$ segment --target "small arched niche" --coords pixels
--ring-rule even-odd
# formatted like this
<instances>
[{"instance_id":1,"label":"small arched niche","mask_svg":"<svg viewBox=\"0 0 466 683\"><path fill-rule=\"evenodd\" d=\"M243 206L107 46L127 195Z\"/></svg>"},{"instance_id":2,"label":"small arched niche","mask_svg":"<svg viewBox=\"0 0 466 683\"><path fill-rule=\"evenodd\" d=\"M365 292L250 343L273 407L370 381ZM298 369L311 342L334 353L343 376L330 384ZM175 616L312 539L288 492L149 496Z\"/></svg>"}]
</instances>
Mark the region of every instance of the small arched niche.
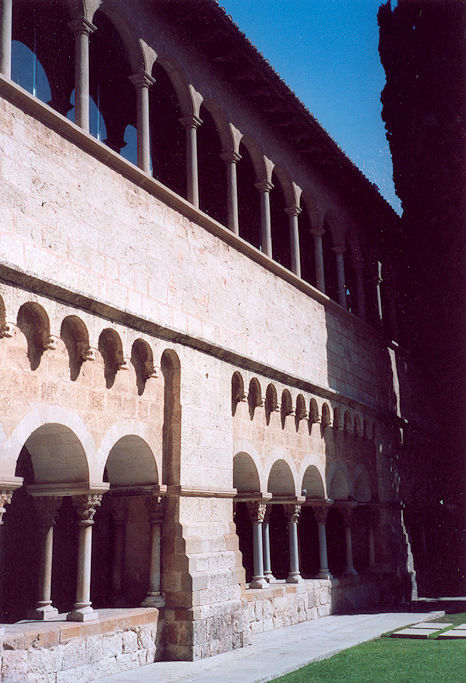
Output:
<instances>
[{"instance_id":1,"label":"small arched niche","mask_svg":"<svg viewBox=\"0 0 466 683\"><path fill-rule=\"evenodd\" d=\"M267 425L268 423L269 425L272 413L278 411L279 407L277 392L275 385L271 383L269 383L266 390L265 403L265 409Z\"/></svg>"},{"instance_id":2,"label":"small arched niche","mask_svg":"<svg viewBox=\"0 0 466 683\"><path fill-rule=\"evenodd\" d=\"M324 488L322 477L318 469L315 465L309 465L306 470L303 477L302 488L302 495L304 495L308 498L318 499L322 499L325 497Z\"/></svg>"},{"instance_id":3,"label":"small arched niche","mask_svg":"<svg viewBox=\"0 0 466 683\"><path fill-rule=\"evenodd\" d=\"M27 341L27 353L31 368L33 370L37 369L40 363L44 351L53 347L50 337L50 326L48 316L44 308L37 303L33 302L29 302L22 305L18 311L17 324L23 333Z\"/></svg>"},{"instance_id":4,"label":"small arched niche","mask_svg":"<svg viewBox=\"0 0 466 683\"><path fill-rule=\"evenodd\" d=\"M306 402L303 395L299 394L296 399L295 420L297 430L299 429L299 425L302 420L306 420L308 418L308 414L306 408Z\"/></svg>"},{"instance_id":5,"label":"small arched niche","mask_svg":"<svg viewBox=\"0 0 466 683\"><path fill-rule=\"evenodd\" d=\"M349 411L345 411L344 416L344 430L345 434L351 434L353 430L353 424L352 415Z\"/></svg>"},{"instance_id":6,"label":"small arched niche","mask_svg":"<svg viewBox=\"0 0 466 683\"><path fill-rule=\"evenodd\" d=\"M231 383L231 401L232 415L235 415L238 403L246 400L246 396L244 386L244 381L242 376L239 371L235 371L232 376Z\"/></svg>"},{"instance_id":7,"label":"small arched niche","mask_svg":"<svg viewBox=\"0 0 466 683\"><path fill-rule=\"evenodd\" d=\"M131 353L131 363L135 369L136 377L136 382L138 391L138 395L143 395L147 380L156 376L156 370L154 364L153 352L151 347L148 342L142 339L136 339L132 346Z\"/></svg>"},{"instance_id":8,"label":"small arched niche","mask_svg":"<svg viewBox=\"0 0 466 683\"><path fill-rule=\"evenodd\" d=\"M256 408L261 407L263 404L261 388L260 384L257 378L252 378L249 383L248 400L249 409L251 421L253 419Z\"/></svg>"},{"instance_id":9,"label":"small arched niche","mask_svg":"<svg viewBox=\"0 0 466 683\"><path fill-rule=\"evenodd\" d=\"M287 416L294 414L292 398L290 392L287 388L282 391L281 402L281 416L282 428L286 427L285 426Z\"/></svg>"},{"instance_id":10,"label":"small arched niche","mask_svg":"<svg viewBox=\"0 0 466 683\"><path fill-rule=\"evenodd\" d=\"M61 325L60 336L64 343L68 351L70 372L70 380L75 381L79 375L83 362L93 358L89 345L89 336L87 328L85 324L79 317L73 315L65 317Z\"/></svg>"},{"instance_id":11,"label":"small arched niche","mask_svg":"<svg viewBox=\"0 0 466 683\"><path fill-rule=\"evenodd\" d=\"M100 333L98 344L98 349L104 361L104 370L107 389L113 386L118 371L124 364L123 348L120 336L116 331L110 328L106 328Z\"/></svg>"}]
</instances>

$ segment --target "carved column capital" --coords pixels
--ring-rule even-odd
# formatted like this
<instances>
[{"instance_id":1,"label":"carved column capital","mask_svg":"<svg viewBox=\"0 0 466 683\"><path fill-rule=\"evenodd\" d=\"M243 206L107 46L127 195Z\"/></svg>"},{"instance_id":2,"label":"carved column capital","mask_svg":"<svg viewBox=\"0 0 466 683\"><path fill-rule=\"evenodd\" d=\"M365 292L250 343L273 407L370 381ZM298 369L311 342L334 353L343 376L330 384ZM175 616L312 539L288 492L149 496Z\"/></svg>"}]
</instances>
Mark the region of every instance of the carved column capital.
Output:
<instances>
[{"instance_id":1,"label":"carved column capital","mask_svg":"<svg viewBox=\"0 0 466 683\"><path fill-rule=\"evenodd\" d=\"M261 501L247 501L247 507L250 518L252 522L259 523L263 523L264 521L267 506L265 502Z\"/></svg>"},{"instance_id":2,"label":"carved column capital","mask_svg":"<svg viewBox=\"0 0 466 683\"><path fill-rule=\"evenodd\" d=\"M228 151L224 151L220 154L220 158L224 161L228 163L235 163L235 164L242 159L242 156L238 153L233 150L226 150Z\"/></svg>"},{"instance_id":3,"label":"carved column capital","mask_svg":"<svg viewBox=\"0 0 466 683\"><path fill-rule=\"evenodd\" d=\"M163 521L164 512L165 508L165 501L164 497L156 495L150 495L145 498L145 503L146 509L148 513L149 519L151 525L156 524L161 524Z\"/></svg>"},{"instance_id":4,"label":"carved column capital","mask_svg":"<svg viewBox=\"0 0 466 683\"><path fill-rule=\"evenodd\" d=\"M264 180L254 184L256 188L259 192L263 193L267 192L268 193L273 189L274 185L270 182L266 180Z\"/></svg>"},{"instance_id":5,"label":"carved column capital","mask_svg":"<svg viewBox=\"0 0 466 683\"><path fill-rule=\"evenodd\" d=\"M58 511L62 501L62 497L48 496L39 496L37 497L33 497L33 502L36 515L36 523L40 533L47 533L49 529L55 525Z\"/></svg>"},{"instance_id":6,"label":"carved column capital","mask_svg":"<svg viewBox=\"0 0 466 683\"><path fill-rule=\"evenodd\" d=\"M297 523L301 512L301 505L297 504L285 504L283 507L285 515L289 523Z\"/></svg>"},{"instance_id":7,"label":"carved column capital","mask_svg":"<svg viewBox=\"0 0 466 683\"><path fill-rule=\"evenodd\" d=\"M319 524L325 524L327 519L329 508L327 505L312 505L312 509L316 523Z\"/></svg>"},{"instance_id":8,"label":"carved column capital","mask_svg":"<svg viewBox=\"0 0 466 683\"><path fill-rule=\"evenodd\" d=\"M89 526L94 524L94 517L98 508L101 504L102 498L102 494L84 494L82 495L72 496L72 501L77 513L79 520L81 526Z\"/></svg>"},{"instance_id":9,"label":"carved column capital","mask_svg":"<svg viewBox=\"0 0 466 683\"><path fill-rule=\"evenodd\" d=\"M264 517L264 523L269 523L270 521L271 514L272 510L272 505L270 504L266 504L266 509Z\"/></svg>"},{"instance_id":10,"label":"carved column capital","mask_svg":"<svg viewBox=\"0 0 466 683\"><path fill-rule=\"evenodd\" d=\"M129 79L136 89L137 90L144 87L148 88L155 84L155 79L149 73L145 71L140 72L136 73L129 76Z\"/></svg>"},{"instance_id":11,"label":"carved column capital","mask_svg":"<svg viewBox=\"0 0 466 683\"><path fill-rule=\"evenodd\" d=\"M285 209L285 213L290 216L299 216L302 212L302 208L297 205L293 205L286 208Z\"/></svg>"},{"instance_id":12,"label":"carved column capital","mask_svg":"<svg viewBox=\"0 0 466 683\"><path fill-rule=\"evenodd\" d=\"M180 123L182 124L185 129L196 129L202 124L202 120L194 114L183 116L183 117L179 118Z\"/></svg>"},{"instance_id":13,"label":"carved column capital","mask_svg":"<svg viewBox=\"0 0 466 683\"><path fill-rule=\"evenodd\" d=\"M0 525L4 524L3 519L3 514L7 511L5 506L11 503L13 494L13 490L1 489L0 492Z\"/></svg>"},{"instance_id":14,"label":"carved column capital","mask_svg":"<svg viewBox=\"0 0 466 683\"><path fill-rule=\"evenodd\" d=\"M69 27L75 35L85 34L85 35L89 36L97 30L97 26L92 23L83 17L72 21L68 23Z\"/></svg>"}]
</instances>

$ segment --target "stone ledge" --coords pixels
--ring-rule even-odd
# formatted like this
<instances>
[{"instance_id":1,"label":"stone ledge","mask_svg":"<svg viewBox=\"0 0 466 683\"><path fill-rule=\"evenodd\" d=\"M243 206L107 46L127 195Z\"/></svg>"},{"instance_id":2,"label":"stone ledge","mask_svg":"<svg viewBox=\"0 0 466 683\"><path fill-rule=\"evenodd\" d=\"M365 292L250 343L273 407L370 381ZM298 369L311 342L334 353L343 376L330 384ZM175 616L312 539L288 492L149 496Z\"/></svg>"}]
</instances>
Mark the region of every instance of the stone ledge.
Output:
<instances>
[{"instance_id":1,"label":"stone ledge","mask_svg":"<svg viewBox=\"0 0 466 683\"><path fill-rule=\"evenodd\" d=\"M71 639L96 635L102 635L158 622L159 611L157 608L130 608L126 609L98 609L99 618L94 622L80 623L66 621L66 614L59 615L56 619L48 622L22 621L11 624L1 625L4 630L3 643L4 650L25 649L31 647L50 648L70 641Z\"/></svg>"}]
</instances>

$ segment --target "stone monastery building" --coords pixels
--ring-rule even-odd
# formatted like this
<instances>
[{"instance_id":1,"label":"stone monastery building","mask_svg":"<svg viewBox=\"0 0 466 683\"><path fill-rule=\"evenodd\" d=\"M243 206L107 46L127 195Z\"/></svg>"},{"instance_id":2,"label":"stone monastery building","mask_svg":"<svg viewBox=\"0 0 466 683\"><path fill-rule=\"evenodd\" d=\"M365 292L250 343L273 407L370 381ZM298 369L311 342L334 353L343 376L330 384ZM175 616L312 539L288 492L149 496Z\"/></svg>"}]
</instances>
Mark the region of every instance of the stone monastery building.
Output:
<instances>
[{"instance_id":1,"label":"stone monastery building","mask_svg":"<svg viewBox=\"0 0 466 683\"><path fill-rule=\"evenodd\" d=\"M0 512L1 516L0 647L3 680L87 680L161 659L198 659L243 646L251 634L342 611L411 598L416 578L400 493L403 467L399 458L408 424L411 443L428 444L426 396L419 373L397 342L397 216L336 145L214 0L0 0ZM409 401L401 407L399 386L409 387Z\"/></svg>"}]
</instances>

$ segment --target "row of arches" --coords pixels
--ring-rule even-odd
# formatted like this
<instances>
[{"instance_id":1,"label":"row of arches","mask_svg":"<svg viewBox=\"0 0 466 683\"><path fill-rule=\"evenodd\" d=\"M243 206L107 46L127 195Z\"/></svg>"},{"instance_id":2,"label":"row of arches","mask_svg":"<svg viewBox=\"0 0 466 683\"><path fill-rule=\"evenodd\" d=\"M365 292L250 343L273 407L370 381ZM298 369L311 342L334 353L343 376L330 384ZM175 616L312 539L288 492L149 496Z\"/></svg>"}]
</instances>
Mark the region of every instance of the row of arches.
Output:
<instances>
[{"instance_id":1,"label":"row of arches","mask_svg":"<svg viewBox=\"0 0 466 683\"><path fill-rule=\"evenodd\" d=\"M99 332L95 344L90 339L89 330L84 320L75 314L67 315L62 319L58 336L52 334L49 316L43 306L36 302L25 302L19 307L15 323L7 322L7 315L3 300L0 296L0 337L8 338L13 335L14 326L18 327L25 336L27 343L27 354L31 370L35 370L39 367L43 354L48 350L55 350L59 338L64 342L69 356L70 379L74 381L79 377L83 364L87 361L95 361L97 350L104 360L104 372L107 389L113 386L117 372L133 367L139 396L143 394L147 380L157 377L157 368L154 362L154 355L152 347L146 339L137 338L132 342L130 352L125 354L121 335L113 328L104 326Z\"/></svg>"},{"instance_id":2,"label":"row of arches","mask_svg":"<svg viewBox=\"0 0 466 683\"><path fill-rule=\"evenodd\" d=\"M353 500L364 505L374 499L369 474L364 466L358 465L351 474L343 461L333 460L328 463L324 472L320 466L310 462L310 458L303 461L298 471L291 457L281 451L267 468L261 466L257 454L250 445L242 444L250 449L235 453L233 463L233 487L241 494L283 496L290 498L304 496L310 500L327 499L346 501Z\"/></svg>"},{"instance_id":3,"label":"row of arches","mask_svg":"<svg viewBox=\"0 0 466 683\"><path fill-rule=\"evenodd\" d=\"M322 435L327 428L333 427L334 430L341 430L345 433L370 440L375 439L375 423L351 411L311 398L307 400L301 392L293 399L290 389L284 388L280 396L274 383L269 383L266 388L265 394L263 394L260 382L256 377L251 378L246 392L244 379L239 371L235 371L232 376L231 385L232 416L237 414L238 404L247 402L250 419L253 420L257 409L263 409L265 413L266 424L270 424L272 414L279 413L282 428L285 428L287 417L293 420L297 430L301 421L308 421L309 431L312 431L312 424L320 424Z\"/></svg>"},{"instance_id":4,"label":"row of arches","mask_svg":"<svg viewBox=\"0 0 466 683\"><path fill-rule=\"evenodd\" d=\"M232 124L221 103L195 90L174 57L165 54L162 46L148 44L138 32L136 21L129 25L112 3L104 1L81 16L64 0L48 3L46 15L42 3L32 0L8 0L12 6L11 75L14 80L134 163L275 260L321 290L348 310L374 323L380 323L382 297L389 300L388 282L380 279L377 261L372 253L362 254L355 228L337 218L333 209L319 204L311 187L301 190L285 167L268 158L254 138L246 131L241 132Z\"/></svg>"}]
</instances>

